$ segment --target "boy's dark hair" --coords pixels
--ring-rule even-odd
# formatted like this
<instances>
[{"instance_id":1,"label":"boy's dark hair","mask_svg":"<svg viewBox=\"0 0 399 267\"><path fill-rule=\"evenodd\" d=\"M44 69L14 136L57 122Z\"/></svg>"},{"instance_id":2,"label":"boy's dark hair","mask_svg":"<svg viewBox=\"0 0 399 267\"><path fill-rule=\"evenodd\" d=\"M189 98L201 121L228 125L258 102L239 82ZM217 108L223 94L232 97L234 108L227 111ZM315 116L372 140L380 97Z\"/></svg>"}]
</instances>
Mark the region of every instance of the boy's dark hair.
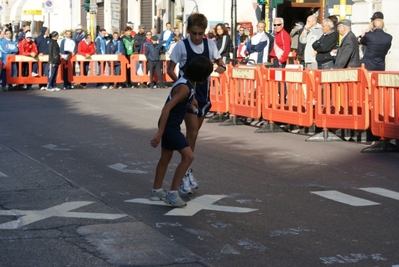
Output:
<instances>
[{"instance_id":1,"label":"boy's dark hair","mask_svg":"<svg viewBox=\"0 0 399 267\"><path fill-rule=\"evenodd\" d=\"M188 17L187 22L187 29L191 29L192 27L196 26L200 28L205 30L207 28L208 22L207 18L203 14L199 13L193 13Z\"/></svg>"},{"instance_id":2,"label":"boy's dark hair","mask_svg":"<svg viewBox=\"0 0 399 267\"><path fill-rule=\"evenodd\" d=\"M196 57L186 64L185 68L184 69L184 76L189 80L195 82L202 82L206 81L210 74L212 73L213 69L213 65L209 58L205 57L201 55Z\"/></svg>"},{"instance_id":3,"label":"boy's dark hair","mask_svg":"<svg viewBox=\"0 0 399 267\"><path fill-rule=\"evenodd\" d=\"M247 39L247 37L245 34L240 36L240 41L241 43L245 43Z\"/></svg>"}]
</instances>

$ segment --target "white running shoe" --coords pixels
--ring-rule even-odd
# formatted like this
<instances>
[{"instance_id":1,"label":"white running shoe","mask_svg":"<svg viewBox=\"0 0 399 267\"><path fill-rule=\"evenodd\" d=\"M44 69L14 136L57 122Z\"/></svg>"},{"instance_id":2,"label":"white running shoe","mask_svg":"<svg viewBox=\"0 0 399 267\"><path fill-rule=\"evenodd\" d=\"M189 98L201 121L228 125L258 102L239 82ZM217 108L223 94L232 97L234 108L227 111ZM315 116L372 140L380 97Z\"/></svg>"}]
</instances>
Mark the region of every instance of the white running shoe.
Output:
<instances>
[{"instance_id":1,"label":"white running shoe","mask_svg":"<svg viewBox=\"0 0 399 267\"><path fill-rule=\"evenodd\" d=\"M47 88L44 90L49 91L54 91L54 89L52 88Z\"/></svg>"},{"instance_id":2,"label":"white running shoe","mask_svg":"<svg viewBox=\"0 0 399 267\"><path fill-rule=\"evenodd\" d=\"M164 200L165 203L168 204L169 204L175 207L182 207L187 205L187 203L182 200L179 195L178 192L174 191L176 192L168 192L165 197Z\"/></svg>"},{"instance_id":3,"label":"white running shoe","mask_svg":"<svg viewBox=\"0 0 399 267\"><path fill-rule=\"evenodd\" d=\"M188 174L189 180L189 184L192 189L197 189L198 187L198 183L193 174L192 168L189 168L186 173L187 176Z\"/></svg>"},{"instance_id":4,"label":"white running shoe","mask_svg":"<svg viewBox=\"0 0 399 267\"><path fill-rule=\"evenodd\" d=\"M100 88L104 90L107 89L109 88L105 85Z\"/></svg>"},{"instance_id":5,"label":"white running shoe","mask_svg":"<svg viewBox=\"0 0 399 267\"><path fill-rule=\"evenodd\" d=\"M30 74L34 77L37 77L39 75L37 73L33 72Z\"/></svg>"},{"instance_id":6,"label":"white running shoe","mask_svg":"<svg viewBox=\"0 0 399 267\"><path fill-rule=\"evenodd\" d=\"M152 188L150 196L150 200L155 201L163 200L165 197L167 193L164 189L154 192L154 191Z\"/></svg>"},{"instance_id":7,"label":"white running shoe","mask_svg":"<svg viewBox=\"0 0 399 267\"><path fill-rule=\"evenodd\" d=\"M60 91L60 89L56 87L54 87L53 90L56 91Z\"/></svg>"},{"instance_id":8,"label":"white running shoe","mask_svg":"<svg viewBox=\"0 0 399 267\"><path fill-rule=\"evenodd\" d=\"M192 191L190 185L189 176L186 174L183 178L179 186L179 189L180 193L185 194L192 194Z\"/></svg>"},{"instance_id":9,"label":"white running shoe","mask_svg":"<svg viewBox=\"0 0 399 267\"><path fill-rule=\"evenodd\" d=\"M44 91L45 89L46 91L46 87L41 87L40 90Z\"/></svg>"}]
</instances>

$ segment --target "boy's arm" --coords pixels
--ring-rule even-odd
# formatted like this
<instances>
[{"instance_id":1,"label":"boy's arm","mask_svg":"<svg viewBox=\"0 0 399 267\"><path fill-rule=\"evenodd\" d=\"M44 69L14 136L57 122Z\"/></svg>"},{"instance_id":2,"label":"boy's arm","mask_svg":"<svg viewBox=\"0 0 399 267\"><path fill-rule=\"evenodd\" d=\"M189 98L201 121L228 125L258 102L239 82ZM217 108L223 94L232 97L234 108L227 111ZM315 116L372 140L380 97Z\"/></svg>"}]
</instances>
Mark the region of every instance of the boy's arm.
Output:
<instances>
[{"instance_id":1,"label":"boy's arm","mask_svg":"<svg viewBox=\"0 0 399 267\"><path fill-rule=\"evenodd\" d=\"M190 90L186 85L182 84L177 86L172 90L176 90L176 92L173 96L171 100L166 103L162 110L159 121L158 131L155 135L153 139L151 141L151 146L155 148L156 147L157 147L160 141L165 129L166 123L168 119L170 111L170 110L180 102L187 98L190 93Z\"/></svg>"}]
</instances>

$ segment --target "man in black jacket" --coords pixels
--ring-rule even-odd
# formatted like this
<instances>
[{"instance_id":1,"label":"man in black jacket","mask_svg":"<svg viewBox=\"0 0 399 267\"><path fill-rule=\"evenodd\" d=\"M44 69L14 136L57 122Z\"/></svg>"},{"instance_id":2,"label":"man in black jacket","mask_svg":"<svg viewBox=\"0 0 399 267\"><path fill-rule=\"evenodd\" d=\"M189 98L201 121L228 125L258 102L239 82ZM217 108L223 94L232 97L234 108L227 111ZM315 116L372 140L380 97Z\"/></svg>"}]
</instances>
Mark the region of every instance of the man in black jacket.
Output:
<instances>
[{"instance_id":1,"label":"man in black jacket","mask_svg":"<svg viewBox=\"0 0 399 267\"><path fill-rule=\"evenodd\" d=\"M36 45L38 50L39 56L48 55L49 53L49 45L50 39L49 34L49 30L46 26L41 28L41 33L35 40ZM40 75L38 72L38 64L35 64L34 66L32 75L35 76L42 75L44 76L48 76L48 64L46 63L42 63L42 72ZM40 84L39 86L43 91L46 85L44 84ZM38 63L41 64L41 62Z\"/></svg>"},{"instance_id":2,"label":"man in black jacket","mask_svg":"<svg viewBox=\"0 0 399 267\"><path fill-rule=\"evenodd\" d=\"M360 63L364 63L367 70L385 71L385 58L387 54L391 47L392 40L392 36L384 31L384 23L382 19L378 18L372 21L373 26L374 30L366 33L362 36L360 40L360 44L365 45L366 49L363 57Z\"/></svg>"},{"instance_id":3,"label":"man in black jacket","mask_svg":"<svg viewBox=\"0 0 399 267\"><path fill-rule=\"evenodd\" d=\"M50 34L51 39L49 45L49 73L48 82L46 90L49 91L59 91L60 89L56 87L56 77L57 79L59 65L61 64L60 52L60 48L57 41L59 35L58 32L54 31Z\"/></svg>"},{"instance_id":4,"label":"man in black jacket","mask_svg":"<svg viewBox=\"0 0 399 267\"><path fill-rule=\"evenodd\" d=\"M140 49L143 41L144 41L146 37L145 32L145 26L141 24L140 26L139 24L139 29L138 33L134 36L134 53L141 53Z\"/></svg>"}]
</instances>

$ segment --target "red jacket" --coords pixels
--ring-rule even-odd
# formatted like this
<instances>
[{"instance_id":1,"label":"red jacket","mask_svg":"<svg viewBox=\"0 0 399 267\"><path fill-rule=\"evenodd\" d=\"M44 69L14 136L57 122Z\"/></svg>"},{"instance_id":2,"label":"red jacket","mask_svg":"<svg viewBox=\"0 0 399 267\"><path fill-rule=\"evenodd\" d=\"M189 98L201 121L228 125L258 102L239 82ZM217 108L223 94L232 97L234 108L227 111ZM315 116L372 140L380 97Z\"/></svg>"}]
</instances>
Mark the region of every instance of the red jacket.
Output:
<instances>
[{"instance_id":1,"label":"red jacket","mask_svg":"<svg viewBox=\"0 0 399 267\"><path fill-rule=\"evenodd\" d=\"M34 52L36 57L38 54L38 50L36 44L32 41L28 42L26 38L23 39L23 40L18 43L18 54L27 56L31 56L31 53Z\"/></svg>"},{"instance_id":2,"label":"red jacket","mask_svg":"<svg viewBox=\"0 0 399 267\"><path fill-rule=\"evenodd\" d=\"M275 33L273 50L270 53L270 57L274 58L276 55L275 46L277 45L282 51L283 49L283 53L279 59L279 63L281 64L286 62L288 58L289 54L291 50L291 38L289 34L283 28L280 32L276 33Z\"/></svg>"},{"instance_id":3,"label":"red jacket","mask_svg":"<svg viewBox=\"0 0 399 267\"><path fill-rule=\"evenodd\" d=\"M78 45L78 54L84 56L86 56L86 54L93 55L95 52L95 46L94 42L92 42L89 44L85 41L87 40L82 40Z\"/></svg>"}]
</instances>

